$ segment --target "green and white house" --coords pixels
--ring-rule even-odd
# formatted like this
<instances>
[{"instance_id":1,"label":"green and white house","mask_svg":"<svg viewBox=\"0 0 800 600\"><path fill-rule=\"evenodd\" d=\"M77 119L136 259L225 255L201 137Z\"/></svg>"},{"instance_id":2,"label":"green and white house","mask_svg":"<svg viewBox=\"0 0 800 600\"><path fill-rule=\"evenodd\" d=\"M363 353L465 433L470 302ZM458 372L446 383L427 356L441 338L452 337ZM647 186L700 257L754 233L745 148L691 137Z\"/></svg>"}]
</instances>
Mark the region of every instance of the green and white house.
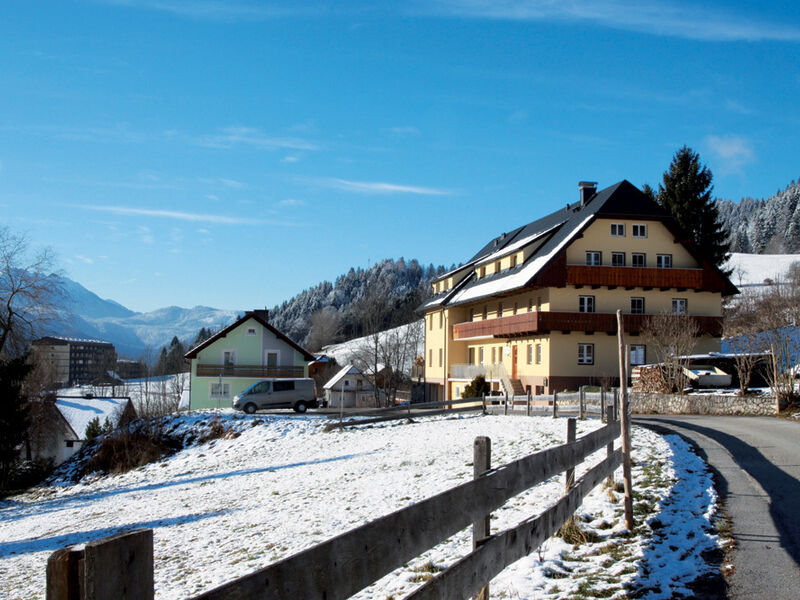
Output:
<instances>
[{"instance_id":1,"label":"green and white house","mask_svg":"<svg viewBox=\"0 0 800 600\"><path fill-rule=\"evenodd\" d=\"M254 383L265 378L291 378L308 377L308 364L315 357L268 323L268 310L253 310L187 353L184 357L191 362L190 409L230 407L233 396L241 392Z\"/></svg>"}]
</instances>

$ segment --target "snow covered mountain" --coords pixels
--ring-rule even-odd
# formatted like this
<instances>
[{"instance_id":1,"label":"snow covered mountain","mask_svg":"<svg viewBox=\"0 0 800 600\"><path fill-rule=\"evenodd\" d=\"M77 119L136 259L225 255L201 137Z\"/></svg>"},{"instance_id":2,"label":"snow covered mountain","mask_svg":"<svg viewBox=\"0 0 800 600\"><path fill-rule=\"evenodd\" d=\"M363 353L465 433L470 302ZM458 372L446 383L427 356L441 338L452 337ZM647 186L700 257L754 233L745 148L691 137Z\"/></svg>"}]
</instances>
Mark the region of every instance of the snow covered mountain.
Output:
<instances>
[{"instance_id":1,"label":"snow covered mountain","mask_svg":"<svg viewBox=\"0 0 800 600\"><path fill-rule=\"evenodd\" d=\"M160 347L169 344L173 337L191 341L202 327L219 329L233 321L243 311L225 310L202 306L187 308L172 306L145 313L135 312L112 300L101 298L78 283L67 278L62 278L65 300L60 321L51 325L51 334L67 336L99 339L113 343L120 357L138 358L151 349L154 358Z\"/></svg>"}]
</instances>

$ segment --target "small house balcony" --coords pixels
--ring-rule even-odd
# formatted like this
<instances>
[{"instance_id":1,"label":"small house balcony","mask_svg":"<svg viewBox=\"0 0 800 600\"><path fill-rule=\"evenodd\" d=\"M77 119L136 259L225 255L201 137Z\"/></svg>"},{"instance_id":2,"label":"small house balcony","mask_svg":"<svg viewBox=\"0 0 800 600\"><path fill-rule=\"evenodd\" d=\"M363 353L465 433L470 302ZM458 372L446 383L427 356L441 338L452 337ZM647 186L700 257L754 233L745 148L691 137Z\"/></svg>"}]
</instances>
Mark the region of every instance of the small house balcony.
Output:
<instances>
[{"instance_id":1,"label":"small house balcony","mask_svg":"<svg viewBox=\"0 0 800 600\"><path fill-rule=\"evenodd\" d=\"M650 288L665 288L705 289L704 283L704 270L700 268L668 268L567 265L566 283L572 285L601 286L633 288L637 287Z\"/></svg>"},{"instance_id":2,"label":"small house balcony","mask_svg":"<svg viewBox=\"0 0 800 600\"><path fill-rule=\"evenodd\" d=\"M197 364L197 376L202 377L216 377L220 376L229 377L264 378L297 378L305 375L303 366L271 366L249 365L230 365L208 364Z\"/></svg>"},{"instance_id":3,"label":"small house balcony","mask_svg":"<svg viewBox=\"0 0 800 600\"><path fill-rule=\"evenodd\" d=\"M617 331L616 313L588 313L536 311L512 316L457 324L453 326L453 339L457 341L475 338L512 338L561 331L603 332L614 335ZM700 335L711 335L718 338L722 335L722 317L706 316L689 316L698 324ZM623 318L625 333L637 334L641 331L645 322L653 315L625 314Z\"/></svg>"}]
</instances>

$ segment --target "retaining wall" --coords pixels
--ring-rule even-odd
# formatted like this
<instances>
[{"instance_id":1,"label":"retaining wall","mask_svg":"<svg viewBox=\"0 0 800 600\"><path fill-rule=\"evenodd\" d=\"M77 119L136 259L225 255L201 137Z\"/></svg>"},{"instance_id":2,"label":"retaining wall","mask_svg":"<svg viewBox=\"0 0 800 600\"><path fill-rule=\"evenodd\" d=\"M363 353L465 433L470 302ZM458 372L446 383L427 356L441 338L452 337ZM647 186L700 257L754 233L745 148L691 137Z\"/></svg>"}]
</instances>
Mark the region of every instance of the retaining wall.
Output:
<instances>
[{"instance_id":1,"label":"retaining wall","mask_svg":"<svg viewBox=\"0 0 800 600\"><path fill-rule=\"evenodd\" d=\"M743 397L732 395L679 395L631 392L630 396L631 410L633 414L691 414L714 415L776 415L776 398L771 396L747 396ZM781 405L782 411L786 406Z\"/></svg>"}]
</instances>

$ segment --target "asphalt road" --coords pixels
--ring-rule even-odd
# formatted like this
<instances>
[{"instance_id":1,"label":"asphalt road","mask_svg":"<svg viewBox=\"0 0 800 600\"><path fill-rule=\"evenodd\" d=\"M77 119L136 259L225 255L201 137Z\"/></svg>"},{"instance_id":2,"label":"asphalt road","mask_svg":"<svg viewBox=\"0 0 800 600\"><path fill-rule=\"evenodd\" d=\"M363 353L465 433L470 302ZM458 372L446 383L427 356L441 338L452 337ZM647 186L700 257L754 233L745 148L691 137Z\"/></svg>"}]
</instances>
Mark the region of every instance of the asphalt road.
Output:
<instances>
[{"instance_id":1,"label":"asphalt road","mask_svg":"<svg viewBox=\"0 0 800 600\"><path fill-rule=\"evenodd\" d=\"M733 556L734 572L729 578L729 597L736 599L786 599L797 600L800 596L800 423L766 417L732 417L681 415L635 416L632 423L660 428L682 435L697 446L701 455L718 474L718 493L726 500L726 507L731 519L736 548Z\"/></svg>"}]
</instances>

